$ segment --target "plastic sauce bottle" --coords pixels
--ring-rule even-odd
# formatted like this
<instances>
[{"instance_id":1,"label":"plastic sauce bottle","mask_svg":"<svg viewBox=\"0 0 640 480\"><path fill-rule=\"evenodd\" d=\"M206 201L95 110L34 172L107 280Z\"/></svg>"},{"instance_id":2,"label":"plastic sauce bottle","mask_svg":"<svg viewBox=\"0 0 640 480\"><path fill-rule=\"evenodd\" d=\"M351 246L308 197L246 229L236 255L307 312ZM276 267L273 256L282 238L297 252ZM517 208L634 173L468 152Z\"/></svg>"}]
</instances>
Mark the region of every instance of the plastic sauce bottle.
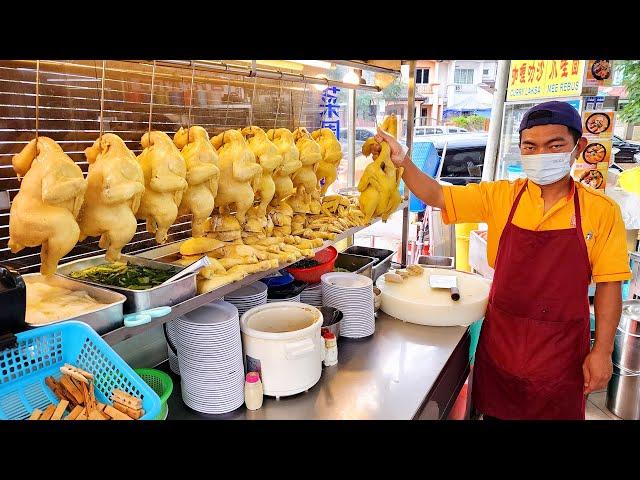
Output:
<instances>
[{"instance_id":1,"label":"plastic sauce bottle","mask_svg":"<svg viewBox=\"0 0 640 480\"><path fill-rule=\"evenodd\" d=\"M255 372L247 372L245 380L245 387L244 391L245 395L245 404L248 410L256 410L262 407L263 399L263 388L259 373Z\"/></svg>"},{"instance_id":2,"label":"plastic sauce bottle","mask_svg":"<svg viewBox=\"0 0 640 480\"><path fill-rule=\"evenodd\" d=\"M338 357L337 340L335 335L331 332L324 333L325 349L325 353L324 366L332 366L338 364Z\"/></svg>"}]
</instances>

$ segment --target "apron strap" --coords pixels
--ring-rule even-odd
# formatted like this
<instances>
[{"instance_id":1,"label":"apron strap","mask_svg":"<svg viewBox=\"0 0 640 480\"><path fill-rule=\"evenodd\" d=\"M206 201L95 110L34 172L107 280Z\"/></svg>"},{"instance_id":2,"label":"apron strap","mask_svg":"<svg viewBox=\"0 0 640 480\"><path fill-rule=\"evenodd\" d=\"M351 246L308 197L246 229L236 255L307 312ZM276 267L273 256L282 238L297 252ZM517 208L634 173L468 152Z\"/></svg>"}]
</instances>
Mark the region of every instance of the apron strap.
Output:
<instances>
[{"instance_id":1,"label":"apron strap","mask_svg":"<svg viewBox=\"0 0 640 480\"><path fill-rule=\"evenodd\" d=\"M588 254L588 251L582 227L581 216L581 212L579 200L579 195L578 188L574 180L573 190L574 189L573 197L574 203L574 209L576 225L576 233L578 237L578 241L587 265L589 274L589 282L592 274L591 266Z\"/></svg>"},{"instance_id":2,"label":"apron strap","mask_svg":"<svg viewBox=\"0 0 640 480\"><path fill-rule=\"evenodd\" d=\"M527 186L528 182L528 180L526 180L521 190L520 190L513 203L507 220L507 225L511 224L514 215L520 200Z\"/></svg>"}]
</instances>

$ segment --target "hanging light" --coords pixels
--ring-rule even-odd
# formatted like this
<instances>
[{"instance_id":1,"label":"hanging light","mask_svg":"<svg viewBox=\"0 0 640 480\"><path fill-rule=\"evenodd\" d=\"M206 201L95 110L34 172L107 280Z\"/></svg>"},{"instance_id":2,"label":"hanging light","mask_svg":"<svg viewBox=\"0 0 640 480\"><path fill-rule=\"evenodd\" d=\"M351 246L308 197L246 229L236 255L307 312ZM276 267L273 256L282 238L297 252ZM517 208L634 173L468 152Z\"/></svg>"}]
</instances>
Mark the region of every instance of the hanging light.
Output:
<instances>
[{"instance_id":1,"label":"hanging light","mask_svg":"<svg viewBox=\"0 0 640 480\"><path fill-rule=\"evenodd\" d=\"M359 85L360 83L360 77L353 69L349 69L349 71L345 74L343 78L343 82L355 85Z\"/></svg>"}]
</instances>

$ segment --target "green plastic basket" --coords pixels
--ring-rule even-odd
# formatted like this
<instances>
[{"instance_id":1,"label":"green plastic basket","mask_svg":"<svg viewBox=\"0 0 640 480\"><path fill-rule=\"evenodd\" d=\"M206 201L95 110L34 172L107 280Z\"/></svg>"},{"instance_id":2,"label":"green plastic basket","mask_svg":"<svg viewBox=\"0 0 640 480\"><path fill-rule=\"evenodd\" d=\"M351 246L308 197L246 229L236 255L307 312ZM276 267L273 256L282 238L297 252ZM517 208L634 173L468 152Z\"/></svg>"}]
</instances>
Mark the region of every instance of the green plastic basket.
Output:
<instances>
[{"instance_id":1,"label":"green plastic basket","mask_svg":"<svg viewBox=\"0 0 640 480\"><path fill-rule=\"evenodd\" d=\"M142 368L143 369L135 369L135 371L152 389L160 397L161 403L161 408L159 413L155 418L155 420L166 420L168 413L167 401L173 390L173 382L169 375L159 370Z\"/></svg>"}]
</instances>

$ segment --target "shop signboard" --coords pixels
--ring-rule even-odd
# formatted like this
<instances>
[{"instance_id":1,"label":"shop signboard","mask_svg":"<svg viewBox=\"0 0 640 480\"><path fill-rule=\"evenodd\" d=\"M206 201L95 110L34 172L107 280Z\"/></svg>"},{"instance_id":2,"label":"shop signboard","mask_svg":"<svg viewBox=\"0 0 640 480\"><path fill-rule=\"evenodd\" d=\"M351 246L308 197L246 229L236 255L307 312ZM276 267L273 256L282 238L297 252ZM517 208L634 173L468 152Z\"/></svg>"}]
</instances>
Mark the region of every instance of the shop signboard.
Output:
<instances>
[{"instance_id":1,"label":"shop signboard","mask_svg":"<svg viewBox=\"0 0 640 480\"><path fill-rule=\"evenodd\" d=\"M547 98L580 96L583 81L585 62L581 60L512 60L507 93L507 101Z\"/></svg>"}]
</instances>

